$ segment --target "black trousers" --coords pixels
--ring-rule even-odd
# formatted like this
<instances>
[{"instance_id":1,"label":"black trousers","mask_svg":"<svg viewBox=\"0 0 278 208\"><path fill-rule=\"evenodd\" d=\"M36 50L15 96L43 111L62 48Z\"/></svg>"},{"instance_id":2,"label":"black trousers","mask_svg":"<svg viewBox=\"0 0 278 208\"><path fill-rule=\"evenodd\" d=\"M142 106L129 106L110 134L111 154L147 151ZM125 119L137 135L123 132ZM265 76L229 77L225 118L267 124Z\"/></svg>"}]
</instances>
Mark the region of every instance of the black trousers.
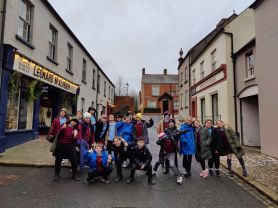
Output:
<instances>
[{"instance_id":1,"label":"black trousers","mask_svg":"<svg viewBox=\"0 0 278 208\"><path fill-rule=\"evenodd\" d=\"M108 140L107 143L107 148L108 154L111 154L112 153L112 149L113 141Z\"/></svg>"},{"instance_id":2,"label":"black trousers","mask_svg":"<svg viewBox=\"0 0 278 208\"><path fill-rule=\"evenodd\" d=\"M220 156L219 154L213 153L212 156L211 160L210 158L208 162L209 168L209 169L213 169L213 164L215 168L215 169L219 169L220 165Z\"/></svg>"},{"instance_id":3,"label":"black trousers","mask_svg":"<svg viewBox=\"0 0 278 208\"><path fill-rule=\"evenodd\" d=\"M124 155L115 155L115 161L117 172L117 176L121 177L123 176L122 173L122 165L123 161L127 160L126 159L126 156Z\"/></svg>"},{"instance_id":4,"label":"black trousers","mask_svg":"<svg viewBox=\"0 0 278 208\"><path fill-rule=\"evenodd\" d=\"M131 178L135 178L134 177L136 170L146 171L147 173L148 179L149 181L152 180L152 165L150 164L149 166L145 166L144 169L140 169L140 166L135 164L134 162L131 167L131 173L129 177Z\"/></svg>"},{"instance_id":5,"label":"black trousers","mask_svg":"<svg viewBox=\"0 0 278 208\"><path fill-rule=\"evenodd\" d=\"M183 167L184 167L186 171L190 173L191 169L192 157L192 155L184 155L183 158Z\"/></svg>"},{"instance_id":6,"label":"black trousers","mask_svg":"<svg viewBox=\"0 0 278 208\"><path fill-rule=\"evenodd\" d=\"M206 168L205 161L204 159L201 159L200 162L202 169L203 170L207 169Z\"/></svg>"},{"instance_id":7,"label":"black trousers","mask_svg":"<svg viewBox=\"0 0 278 208\"><path fill-rule=\"evenodd\" d=\"M75 144L71 143L72 144L58 144L54 154L55 158L56 156L55 165L55 175L59 175L60 174L61 164L62 160L65 159L69 159L70 162L72 167L72 174L75 175L76 175L77 171L77 156L75 148Z\"/></svg>"},{"instance_id":8,"label":"black trousers","mask_svg":"<svg viewBox=\"0 0 278 208\"><path fill-rule=\"evenodd\" d=\"M111 166L109 166L104 168L103 167L102 171L95 170L91 171L88 171L88 178L91 180L96 177L100 176L104 178L106 178L111 174L113 170Z\"/></svg>"}]
</instances>

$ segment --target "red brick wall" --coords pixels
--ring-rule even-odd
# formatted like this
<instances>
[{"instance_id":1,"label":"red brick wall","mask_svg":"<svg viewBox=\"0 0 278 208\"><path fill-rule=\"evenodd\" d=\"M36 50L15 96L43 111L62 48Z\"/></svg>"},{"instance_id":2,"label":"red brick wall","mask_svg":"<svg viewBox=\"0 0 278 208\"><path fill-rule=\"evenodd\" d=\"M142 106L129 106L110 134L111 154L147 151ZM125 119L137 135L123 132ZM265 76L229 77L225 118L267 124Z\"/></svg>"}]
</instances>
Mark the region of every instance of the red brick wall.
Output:
<instances>
[{"instance_id":1,"label":"red brick wall","mask_svg":"<svg viewBox=\"0 0 278 208\"><path fill-rule=\"evenodd\" d=\"M129 110L132 112L134 112L135 105L134 102L134 98L129 96L115 96L115 110L119 110L123 105L127 105L129 106Z\"/></svg>"}]
</instances>

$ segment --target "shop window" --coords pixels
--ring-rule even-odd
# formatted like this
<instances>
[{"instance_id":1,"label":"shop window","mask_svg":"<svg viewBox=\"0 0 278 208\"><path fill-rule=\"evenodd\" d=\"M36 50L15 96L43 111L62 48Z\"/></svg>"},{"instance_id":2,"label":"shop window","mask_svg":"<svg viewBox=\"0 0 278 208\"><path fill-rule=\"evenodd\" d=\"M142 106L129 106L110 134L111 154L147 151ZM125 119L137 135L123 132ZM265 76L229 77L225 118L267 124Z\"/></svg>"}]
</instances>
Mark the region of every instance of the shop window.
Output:
<instances>
[{"instance_id":1,"label":"shop window","mask_svg":"<svg viewBox=\"0 0 278 208\"><path fill-rule=\"evenodd\" d=\"M56 61L57 59L57 47L58 31L53 27L54 26L50 24L49 30L50 29L49 46L49 51L48 58L52 60L52 61Z\"/></svg>"},{"instance_id":2,"label":"shop window","mask_svg":"<svg viewBox=\"0 0 278 208\"><path fill-rule=\"evenodd\" d=\"M33 7L30 2L25 0L21 0L20 2L19 15L19 22L17 35L25 41L29 43L31 43L32 31L32 27Z\"/></svg>"},{"instance_id":3,"label":"shop window","mask_svg":"<svg viewBox=\"0 0 278 208\"><path fill-rule=\"evenodd\" d=\"M30 80L26 78L22 78L21 84L19 92L15 94L13 93L9 93L9 97L7 109L6 124L6 130L17 130L32 129L33 119L33 101L29 101L27 95L27 89L30 84L31 80Z\"/></svg>"}]
</instances>

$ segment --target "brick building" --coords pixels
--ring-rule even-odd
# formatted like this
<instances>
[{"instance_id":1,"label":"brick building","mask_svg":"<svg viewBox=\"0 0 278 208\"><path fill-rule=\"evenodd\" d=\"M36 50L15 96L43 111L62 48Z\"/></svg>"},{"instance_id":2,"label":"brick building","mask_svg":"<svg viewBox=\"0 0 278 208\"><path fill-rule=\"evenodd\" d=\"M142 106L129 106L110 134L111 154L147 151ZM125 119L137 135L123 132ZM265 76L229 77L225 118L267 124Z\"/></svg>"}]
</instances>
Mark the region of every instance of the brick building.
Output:
<instances>
[{"instance_id":1,"label":"brick building","mask_svg":"<svg viewBox=\"0 0 278 208\"><path fill-rule=\"evenodd\" d=\"M115 96L115 105L114 112L119 112L123 115L125 115L128 111L133 112L134 112L135 108L134 98L130 96Z\"/></svg>"},{"instance_id":2,"label":"brick building","mask_svg":"<svg viewBox=\"0 0 278 208\"><path fill-rule=\"evenodd\" d=\"M178 84L178 75L172 74L167 74L167 69L164 69L163 74L145 74L145 68L143 68L142 71L141 87L140 96L140 109L142 113L161 114L166 111L168 111L173 114L178 114L179 112Z\"/></svg>"}]
</instances>

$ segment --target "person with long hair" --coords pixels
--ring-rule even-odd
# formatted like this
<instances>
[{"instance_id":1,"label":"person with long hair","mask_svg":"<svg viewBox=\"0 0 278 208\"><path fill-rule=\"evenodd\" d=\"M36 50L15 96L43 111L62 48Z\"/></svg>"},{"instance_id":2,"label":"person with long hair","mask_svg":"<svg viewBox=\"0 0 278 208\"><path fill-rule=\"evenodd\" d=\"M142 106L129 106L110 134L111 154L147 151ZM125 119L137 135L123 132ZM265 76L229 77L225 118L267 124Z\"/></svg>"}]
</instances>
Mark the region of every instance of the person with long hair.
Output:
<instances>
[{"instance_id":1,"label":"person with long hair","mask_svg":"<svg viewBox=\"0 0 278 208\"><path fill-rule=\"evenodd\" d=\"M68 158L70 162L72 169L72 179L78 181L80 180L77 177L77 157L75 147L75 145L78 133L78 121L76 117L73 117L73 118L64 124L63 125L60 129L57 136L57 145L53 154L56 158L55 163L55 175L53 179L55 181L57 181L60 177L60 172L62 159Z\"/></svg>"},{"instance_id":2,"label":"person with long hair","mask_svg":"<svg viewBox=\"0 0 278 208\"><path fill-rule=\"evenodd\" d=\"M68 118L67 117L67 110L66 108L62 108L59 113L59 114L53 121L50 129L48 134L51 136L56 137L56 136L60 129L63 125L64 124L66 123Z\"/></svg>"},{"instance_id":3,"label":"person with long hair","mask_svg":"<svg viewBox=\"0 0 278 208\"><path fill-rule=\"evenodd\" d=\"M222 120L218 120L216 124L218 126L217 127L213 134L211 147L213 152L213 153L217 155L217 160L218 162L218 157L227 155L227 163L229 172L229 176L233 177L232 166L232 154L236 154L235 155L239 162L242 168L244 178L248 175L247 172L243 158L245 154L245 153L241 146L240 141L237 135L233 129L227 125L226 126Z\"/></svg>"}]
</instances>

